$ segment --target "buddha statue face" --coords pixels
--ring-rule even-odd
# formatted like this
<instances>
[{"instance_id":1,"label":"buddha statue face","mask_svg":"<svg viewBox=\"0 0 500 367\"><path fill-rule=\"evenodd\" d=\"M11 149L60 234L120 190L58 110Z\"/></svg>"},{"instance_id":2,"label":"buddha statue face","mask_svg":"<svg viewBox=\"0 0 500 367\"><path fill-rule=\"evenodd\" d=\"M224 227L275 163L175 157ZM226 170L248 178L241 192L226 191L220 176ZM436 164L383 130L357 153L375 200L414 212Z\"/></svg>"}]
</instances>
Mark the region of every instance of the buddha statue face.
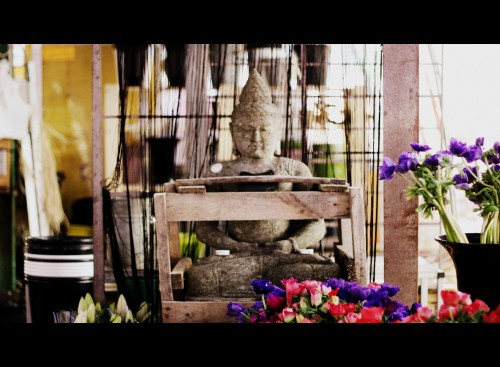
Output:
<instances>
[{"instance_id":1,"label":"buddha statue face","mask_svg":"<svg viewBox=\"0 0 500 367\"><path fill-rule=\"evenodd\" d=\"M230 126L234 147L234 153L244 158L259 159L268 158L272 158L278 146L280 137L280 115L276 106L272 103L270 90L256 70L253 70L240 96L240 104L234 109Z\"/></svg>"},{"instance_id":2,"label":"buddha statue face","mask_svg":"<svg viewBox=\"0 0 500 367\"><path fill-rule=\"evenodd\" d=\"M231 131L235 148L242 158L261 159L274 156L280 136L274 116L269 116L259 115L252 118L246 118L236 123L231 123Z\"/></svg>"}]
</instances>

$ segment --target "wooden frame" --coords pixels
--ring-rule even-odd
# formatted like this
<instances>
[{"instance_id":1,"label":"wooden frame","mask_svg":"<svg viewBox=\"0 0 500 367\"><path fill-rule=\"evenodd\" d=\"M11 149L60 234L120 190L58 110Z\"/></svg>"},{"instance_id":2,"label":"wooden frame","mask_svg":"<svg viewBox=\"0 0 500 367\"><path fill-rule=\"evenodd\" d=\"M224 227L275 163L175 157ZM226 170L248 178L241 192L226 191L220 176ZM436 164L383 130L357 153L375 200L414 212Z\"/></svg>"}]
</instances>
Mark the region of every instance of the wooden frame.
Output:
<instances>
[{"instance_id":1,"label":"wooden frame","mask_svg":"<svg viewBox=\"0 0 500 367\"><path fill-rule=\"evenodd\" d=\"M234 319L226 316L227 302L174 301L174 291L184 287L184 273L191 264L191 260L186 258L180 259L178 222L185 221L230 220L328 219L351 218L351 236L355 278L359 284L366 285L366 250L364 205L361 188L329 183L322 178L304 178L275 176L274 182L290 181L317 184L322 191L254 192L207 192L195 183L207 184L206 179L190 180L189 185L181 179L176 183L165 183L165 192L154 194L154 205L156 221L156 229L162 314L163 322L230 322ZM269 176L264 176L261 181L269 182ZM247 180L259 181L259 175ZM193 187L193 191L186 190L187 187ZM241 181L241 176L234 179Z\"/></svg>"}]
</instances>

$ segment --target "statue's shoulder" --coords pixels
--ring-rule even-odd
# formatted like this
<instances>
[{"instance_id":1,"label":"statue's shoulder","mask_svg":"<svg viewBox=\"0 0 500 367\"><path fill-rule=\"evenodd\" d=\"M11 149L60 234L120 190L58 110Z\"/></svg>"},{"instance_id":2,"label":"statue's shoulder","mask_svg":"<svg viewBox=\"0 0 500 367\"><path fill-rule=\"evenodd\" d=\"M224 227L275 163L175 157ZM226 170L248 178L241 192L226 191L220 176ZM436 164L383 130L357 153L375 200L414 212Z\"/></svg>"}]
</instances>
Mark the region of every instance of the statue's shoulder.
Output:
<instances>
[{"instance_id":1,"label":"statue's shoulder","mask_svg":"<svg viewBox=\"0 0 500 367\"><path fill-rule=\"evenodd\" d=\"M308 166L302 162L298 160L284 157L280 157L278 163L278 174L294 176L300 176L311 177L312 175L310 170Z\"/></svg>"}]
</instances>

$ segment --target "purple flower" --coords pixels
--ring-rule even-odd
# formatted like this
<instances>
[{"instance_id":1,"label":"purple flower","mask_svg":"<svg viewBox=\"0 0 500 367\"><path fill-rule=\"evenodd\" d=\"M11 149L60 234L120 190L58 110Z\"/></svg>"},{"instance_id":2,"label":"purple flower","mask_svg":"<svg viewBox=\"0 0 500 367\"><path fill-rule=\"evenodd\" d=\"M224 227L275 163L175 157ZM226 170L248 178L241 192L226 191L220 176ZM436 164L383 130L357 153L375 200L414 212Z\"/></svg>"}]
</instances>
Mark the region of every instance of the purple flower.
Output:
<instances>
[{"instance_id":1,"label":"purple flower","mask_svg":"<svg viewBox=\"0 0 500 367\"><path fill-rule=\"evenodd\" d=\"M411 307L409 311L410 314L413 314L417 312L418 308L422 307L422 305L420 303L416 302L414 302Z\"/></svg>"},{"instance_id":2,"label":"purple flower","mask_svg":"<svg viewBox=\"0 0 500 367\"><path fill-rule=\"evenodd\" d=\"M398 161L398 165L396 167L396 172L402 173L403 174L411 170L411 171L415 171L418 166L418 161L415 152L403 152L400 156Z\"/></svg>"},{"instance_id":3,"label":"purple flower","mask_svg":"<svg viewBox=\"0 0 500 367\"><path fill-rule=\"evenodd\" d=\"M500 165L499 164L495 164L493 167L493 169L495 172L500 170Z\"/></svg>"},{"instance_id":4,"label":"purple flower","mask_svg":"<svg viewBox=\"0 0 500 367\"><path fill-rule=\"evenodd\" d=\"M405 317L409 315L405 315L403 312L397 311L395 311L390 314L388 318L388 321L393 322L397 320L403 320L404 316Z\"/></svg>"},{"instance_id":5,"label":"purple flower","mask_svg":"<svg viewBox=\"0 0 500 367\"><path fill-rule=\"evenodd\" d=\"M266 295L268 296L272 296L285 298L286 296L286 292L285 290L275 286L272 287L274 287L272 291Z\"/></svg>"},{"instance_id":6,"label":"purple flower","mask_svg":"<svg viewBox=\"0 0 500 367\"><path fill-rule=\"evenodd\" d=\"M383 291L387 291L387 295L388 297L392 297L397 294L400 290L400 287L391 285L387 283L383 283L381 284L381 288Z\"/></svg>"},{"instance_id":7,"label":"purple flower","mask_svg":"<svg viewBox=\"0 0 500 367\"><path fill-rule=\"evenodd\" d=\"M251 284L255 293L258 294L267 294L271 292L275 287L269 280L255 279L251 281Z\"/></svg>"},{"instance_id":8,"label":"purple flower","mask_svg":"<svg viewBox=\"0 0 500 367\"><path fill-rule=\"evenodd\" d=\"M257 311L264 308L264 306L261 300L259 300L255 302L251 307L251 309L253 309Z\"/></svg>"},{"instance_id":9,"label":"purple flower","mask_svg":"<svg viewBox=\"0 0 500 367\"><path fill-rule=\"evenodd\" d=\"M496 141L493 146L494 149L497 154L500 154L500 142Z\"/></svg>"},{"instance_id":10,"label":"purple flower","mask_svg":"<svg viewBox=\"0 0 500 367\"><path fill-rule=\"evenodd\" d=\"M468 176L465 174L460 173L455 175L454 175L453 179L455 182L455 184L460 184L467 183L468 181Z\"/></svg>"},{"instance_id":11,"label":"purple flower","mask_svg":"<svg viewBox=\"0 0 500 367\"><path fill-rule=\"evenodd\" d=\"M453 179L455 182L455 188L459 189L463 189L466 190L470 189L470 185L468 183L469 179L467 175L467 174L460 173L455 175L454 175Z\"/></svg>"},{"instance_id":12,"label":"purple flower","mask_svg":"<svg viewBox=\"0 0 500 367\"><path fill-rule=\"evenodd\" d=\"M343 289L346 285L346 281L343 279L331 278L326 281L325 285L333 290L338 289L336 288Z\"/></svg>"},{"instance_id":13,"label":"purple flower","mask_svg":"<svg viewBox=\"0 0 500 367\"><path fill-rule=\"evenodd\" d=\"M473 177L478 175L477 171L477 167L473 166L471 166L463 168L463 172L466 174L467 178L467 183L471 183L475 181L475 177Z\"/></svg>"},{"instance_id":14,"label":"purple flower","mask_svg":"<svg viewBox=\"0 0 500 367\"><path fill-rule=\"evenodd\" d=\"M340 298L344 299L348 302L356 303L357 302L366 300L370 293L370 289L361 286L354 282L347 285L347 286L340 290L338 294Z\"/></svg>"},{"instance_id":15,"label":"purple flower","mask_svg":"<svg viewBox=\"0 0 500 367\"><path fill-rule=\"evenodd\" d=\"M469 163L473 162L479 159L481 159L482 155L482 150L481 146L473 145L468 147L467 151L463 154L463 156L466 160Z\"/></svg>"},{"instance_id":16,"label":"purple flower","mask_svg":"<svg viewBox=\"0 0 500 367\"><path fill-rule=\"evenodd\" d=\"M443 154L440 152L437 153L432 155L425 159L424 164L434 167L438 167L443 161Z\"/></svg>"},{"instance_id":17,"label":"purple flower","mask_svg":"<svg viewBox=\"0 0 500 367\"><path fill-rule=\"evenodd\" d=\"M428 145L421 145L415 142L411 143L410 142L410 146L417 152L423 152L427 151L431 149Z\"/></svg>"},{"instance_id":18,"label":"purple flower","mask_svg":"<svg viewBox=\"0 0 500 367\"><path fill-rule=\"evenodd\" d=\"M227 315L233 317L238 316L243 312L245 312L245 308L240 304L239 303L229 302L227 306Z\"/></svg>"},{"instance_id":19,"label":"purple flower","mask_svg":"<svg viewBox=\"0 0 500 367\"><path fill-rule=\"evenodd\" d=\"M396 167L394 163L390 158L386 157L383 160L383 162L382 166L379 166L379 179L382 180L391 180L394 176L395 171Z\"/></svg>"},{"instance_id":20,"label":"purple flower","mask_svg":"<svg viewBox=\"0 0 500 367\"><path fill-rule=\"evenodd\" d=\"M467 152L467 144L458 140L454 139L456 138L451 138L450 143L450 152L455 155L461 157Z\"/></svg>"},{"instance_id":21,"label":"purple flower","mask_svg":"<svg viewBox=\"0 0 500 367\"><path fill-rule=\"evenodd\" d=\"M478 146L483 146L484 142L484 137L479 137L476 139L476 143L474 143Z\"/></svg>"}]
</instances>

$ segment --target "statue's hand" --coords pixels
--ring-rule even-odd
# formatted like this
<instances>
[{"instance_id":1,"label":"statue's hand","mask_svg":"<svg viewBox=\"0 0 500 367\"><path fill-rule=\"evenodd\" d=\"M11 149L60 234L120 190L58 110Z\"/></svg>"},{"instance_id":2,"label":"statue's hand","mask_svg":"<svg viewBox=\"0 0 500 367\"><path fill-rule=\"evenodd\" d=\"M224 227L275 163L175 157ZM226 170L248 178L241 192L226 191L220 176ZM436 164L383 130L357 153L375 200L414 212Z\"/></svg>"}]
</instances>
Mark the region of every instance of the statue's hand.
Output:
<instances>
[{"instance_id":1,"label":"statue's hand","mask_svg":"<svg viewBox=\"0 0 500 367\"><path fill-rule=\"evenodd\" d=\"M288 254L292 252L293 248L292 242L289 240L281 240L279 241L271 242L267 242L264 244L265 248L269 249L273 251L276 251Z\"/></svg>"}]
</instances>

